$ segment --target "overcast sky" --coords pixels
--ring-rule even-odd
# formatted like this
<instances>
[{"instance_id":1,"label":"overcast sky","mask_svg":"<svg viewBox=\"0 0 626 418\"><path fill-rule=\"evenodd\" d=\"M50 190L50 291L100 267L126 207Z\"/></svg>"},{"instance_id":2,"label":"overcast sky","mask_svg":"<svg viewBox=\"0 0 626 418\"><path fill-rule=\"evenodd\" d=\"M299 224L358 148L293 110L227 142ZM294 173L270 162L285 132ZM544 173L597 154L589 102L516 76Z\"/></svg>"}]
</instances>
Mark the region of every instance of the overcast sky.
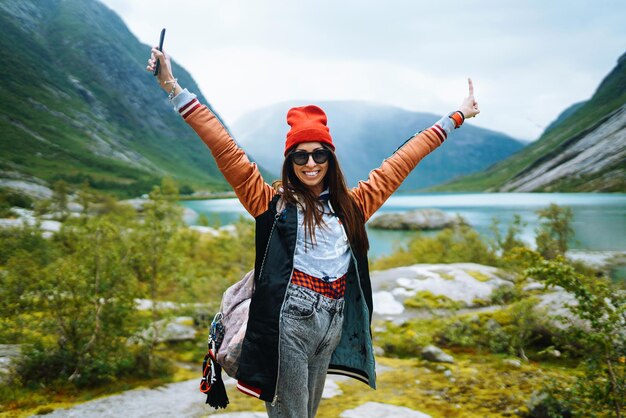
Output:
<instances>
[{"instance_id":1,"label":"overcast sky","mask_svg":"<svg viewBox=\"0 0 626 418\"><path fill-rule=\"evenodd\" d=\"M475 95L482 112L472 123L523 139L534 140L559 113L573 103L589 98L626 48L626 0L577 1L431 0L379 1L357 0L321 0L304 2L295 0L188 0L176 2L169 0L101 0L119 15L142 43L157 44L160 28L167 27L165 50L190 72L207 98L229 125L250 110L286 100L305 101L355 99L388 104L412 110L443 114L457 108L467 91L467 76L472 77L475 85Z\"/></svg>"}]
</instances>

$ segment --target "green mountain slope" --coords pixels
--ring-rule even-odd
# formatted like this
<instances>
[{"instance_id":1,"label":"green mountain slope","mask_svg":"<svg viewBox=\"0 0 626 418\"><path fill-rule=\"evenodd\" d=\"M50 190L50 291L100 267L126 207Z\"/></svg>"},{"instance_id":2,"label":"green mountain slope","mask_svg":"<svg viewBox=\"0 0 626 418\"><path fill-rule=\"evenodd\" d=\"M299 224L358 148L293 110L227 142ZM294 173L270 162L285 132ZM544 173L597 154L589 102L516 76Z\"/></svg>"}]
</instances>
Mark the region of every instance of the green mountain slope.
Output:
<instances>
[{"instance_id":1,"label":"green mountain slope","mask_svg":"<svg viewBox=\"0 0 626 418\"><path fill-rule=\"evenodd\" d=\"M473 174L431 189L437 191L548 191L571 192L583 191L626 192L626 53L619 58L617 65L604 79L591 99L585 102L576 104L566 109L538 140L512 156L479 173Z\"/></svg>"},{"instance_id":2,"label":"green mountain slope","mask_svg":"<svg viewBox=\"0 0 626 418\"><path fill-rule=\"evenodd\" d=\"M52 182L60 178L77 185L87 178L94 187L128 197L146 192L165 175L172 175L181 183L197 188L226 189L226 185L205 146L172 109L163 92L145 68L150 46L141 44L129 31L117 15L99 2L92 0L0 0L0 47L3 52L0 89L0 178L31 176ZM199 93L197 85L186 71L174 63L174 70L181 84Z\"/></svg>"}]
</instances>

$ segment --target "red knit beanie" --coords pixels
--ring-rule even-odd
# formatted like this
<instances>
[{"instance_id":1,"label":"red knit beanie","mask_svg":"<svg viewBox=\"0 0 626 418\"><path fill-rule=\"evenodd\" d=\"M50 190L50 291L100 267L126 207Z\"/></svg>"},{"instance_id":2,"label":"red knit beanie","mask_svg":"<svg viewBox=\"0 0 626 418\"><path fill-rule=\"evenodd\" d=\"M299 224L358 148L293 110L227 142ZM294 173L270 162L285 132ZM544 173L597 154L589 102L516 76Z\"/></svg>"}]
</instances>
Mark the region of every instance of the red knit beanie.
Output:
<instances>
[{"instance_id":1,"label":"red knit beanie","mask_svg":"<svg viewBox=\"0 0 626 418\"><path fill-rule=\"evenodd\" d=\"M329 130L327 126L327 117L323 110L314 104L301 107L295 107L290 109L287 114L287 123L292 127L287 134L284 154L286 157L288 150L298 144L308 142L318 142L327 144L333 151L335 150Z\"/></svg>"}]
</instances>

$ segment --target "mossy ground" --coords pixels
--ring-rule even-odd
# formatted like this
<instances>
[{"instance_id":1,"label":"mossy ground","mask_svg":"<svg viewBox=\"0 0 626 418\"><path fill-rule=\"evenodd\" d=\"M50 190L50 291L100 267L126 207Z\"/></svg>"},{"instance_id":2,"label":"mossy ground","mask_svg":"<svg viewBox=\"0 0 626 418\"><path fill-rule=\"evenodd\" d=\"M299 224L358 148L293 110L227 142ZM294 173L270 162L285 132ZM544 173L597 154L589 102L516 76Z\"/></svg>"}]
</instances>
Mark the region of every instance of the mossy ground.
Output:
<instances>
[{"instance_id":1,"label":"mossy ground","mask_svg":"<svg viewBox=\"0 0 626 418\"><path fill-rule=\"evenodd\" d=\"M337 383L344 394L328 399L322 399L317 418L336 418L345 410L354 408L366 402L380 402L409 408L428 414L434 418L452 417L467 418L501 417L512 416L526 411L526 403L533 391L539 389L551 379L572 380L572 372L558 366L533 363L523 364L519 369L502 363L503 357L491 355L477 355L470 353L455 353L455 364L440 365L417 359L406 359L378 358L379 372L377 381L378 389L374 390L359 382L350 379ZM229 387L228 392L231 403L228 407L228 412L245 411L265 411L264 403L240 393L233 387ZM444 374L447 369L453 374L449 377Z\"/></svg>"},{"instance_id":2,"label":"mossy ground","mask_svg":"<svg viewBox=\"0 0 626 418\"><path fill-rule=\"evenodd\" d=\"M518 368L503 363L504 356L479 353L468 350L464 352L453 352L455 364L439 364L413 358L403 359L381 357L377 358L378 369L377 390L373 390L362 383L350 379L339 381L338 384L343 394L322 401L318 414L318 418L336 418L345 410L354 408L366 402L379 402L411 408L428 414L435 418L445 417L474 418L515 416L517 412L525 412L525 405L532 392L540 388L551 379L570 382L574 377L573 369L554 363L524 363ZM199 378L199 365L196 371L178 368L174 376L166 379L155 379L148 381L119 381L109 386L91 390L73 390L66 389L51 391L24 392L22 405L7 405L13 410L0 413L1 417L22 417L66 407L118 392L139 387L153 387L172 382ZM229 405L225 412L250 411L265 411L264 403L241 393L233 386L228 386ZM198 348L200 343L184 343L168 351L177 360L195 357L199 363Z\"/></svg>"},{"instance_id":3,"label":"mossy ground","mask_svg":"<svg viewBox=\"0 0 626 418\"><path fill-rule=\"evenodd\" d=\"M492 279L491 278L491 277L479 271L467 271L467 273L475 279L482 282L486 282Z\"/></svg>"},{"instance_id":4,"label":"mossy ground","mask_svg":"<svg viewBox=\"0 0 626 418\"><path fill-rule=\"evenodd\" d=\"M378 375L378 389L374 391L357 382L348 381L338 383L344 394L322 402L318 416L322 418L338 417L342 410L354 408L366 402L381 402L410 408L429 414L434 418L445 417L488 417L511 416L517 411L523 411L532 391L539 388L550 378L569 379L571 374L558 368L543 367L537 364L524 364L521 368L517 369L502 363L502 357L490 355L476 355L465 353L455 353L455 364L439 365L422 360L379 358L377 363L387 370ZM448 377L444 374L447 369L453 373Z\"/></svg>"}]
</instances>

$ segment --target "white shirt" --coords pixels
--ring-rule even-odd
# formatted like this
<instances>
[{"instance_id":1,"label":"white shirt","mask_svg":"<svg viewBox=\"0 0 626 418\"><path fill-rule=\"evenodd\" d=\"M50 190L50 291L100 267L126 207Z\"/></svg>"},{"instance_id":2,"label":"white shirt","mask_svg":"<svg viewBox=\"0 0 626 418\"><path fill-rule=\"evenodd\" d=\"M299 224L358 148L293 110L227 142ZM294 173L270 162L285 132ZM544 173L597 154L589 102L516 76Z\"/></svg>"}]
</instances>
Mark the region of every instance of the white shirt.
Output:
<instances>
[{"instance_id":1,"label":"white shirt","mask_svg":"<svg viewBox=\"0 0 626 418\"><path fill-rule=\"evenodd\" d=\"M294 260L294 268L312 276L327 281L333 281L347 273L350 261L349 242L343 226L338 218L334 213L327 199L322 199L323 205L323 225L315 227L315 239L313 243L304 226L304 214L299 205L297 210L298 222L297 239ZM325 190L321 196L329 192Z\"/></svg>"}]
</instances>

